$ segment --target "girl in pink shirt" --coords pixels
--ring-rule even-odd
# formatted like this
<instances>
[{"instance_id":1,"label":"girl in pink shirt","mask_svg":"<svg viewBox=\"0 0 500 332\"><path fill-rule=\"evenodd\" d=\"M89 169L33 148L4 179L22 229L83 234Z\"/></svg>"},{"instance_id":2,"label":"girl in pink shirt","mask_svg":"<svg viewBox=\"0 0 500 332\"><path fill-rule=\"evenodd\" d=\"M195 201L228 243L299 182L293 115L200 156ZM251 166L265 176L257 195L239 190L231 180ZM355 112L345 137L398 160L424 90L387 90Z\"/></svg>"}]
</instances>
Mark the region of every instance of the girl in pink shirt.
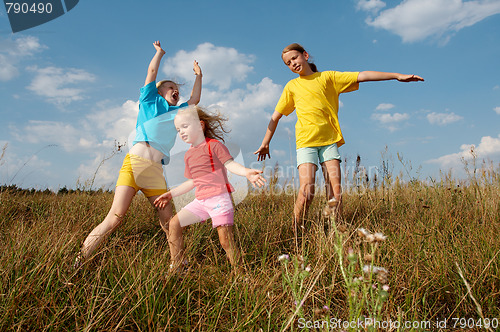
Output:
<instances>
[{"instance_id":1,"label":"girl in pink shirt","mask_svg":"<svg viewBox=\"0 0 500 332\"><path fill-rule=\"evenodd\" d=\"M235 244L233 232L234 216L234 210L230 193L234 190L228 181L226 169L235 174L246 177L255 186L264 186L265 179L260 175L262 171L254 169L249 169L234 161L225 145L218 140L223 140L223 135L226 131L222 123L227 120L220 115L209 114L197 106L179 111L174 120L175 126L181 139L185 142L192 145L185 155L185 177L189 180L160 196L155 201L155 207L164 208L174 197L184 194L195 188L195 200L187 205L171 219L168 228L164 228L168 238L172 263L170 267L177 269L184 261L184 243L182 235L182 228L211 218L213 228L217 228L220 242L226 253L231 265L236 266L240 259L239 251Z\"/></svg>"}]
</instances>

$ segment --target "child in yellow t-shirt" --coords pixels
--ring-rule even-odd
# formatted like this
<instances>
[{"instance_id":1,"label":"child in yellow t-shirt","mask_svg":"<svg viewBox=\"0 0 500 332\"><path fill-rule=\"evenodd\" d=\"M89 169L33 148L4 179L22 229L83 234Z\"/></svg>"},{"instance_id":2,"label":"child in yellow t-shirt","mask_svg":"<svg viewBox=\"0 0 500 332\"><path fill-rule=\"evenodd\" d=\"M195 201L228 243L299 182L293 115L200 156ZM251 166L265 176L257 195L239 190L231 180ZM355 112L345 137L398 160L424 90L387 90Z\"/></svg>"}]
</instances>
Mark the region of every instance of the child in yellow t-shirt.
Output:
<instances>
[{"instance_id":1,"label":"child in yellow t-shirt","mask_svg":"<svg viewBox=\"0 0 500 332\"><path fill-rule=\"evenodd\" d=\"M391 80L395 79L401 82L424 81L420 76L370 71L356 72L318 71L315 64L308 62L310 56L301 45L295 43L286 47L282 52L282 59L287 67L300 76L288 82L284 89L269 123L265 136L260 147L255 153L260 161L270 157L269 145L280 119L284 115L289 116L294 110L297 112L296 135L297 161L300 185L299 192L294 208L294 217L295 223L304 215L314 195L315 175L317 168L321 165L325 180L328 200L335 199L338 203L336 213L341 209L341 178L340 157L338 149L344 142L338 119L339 94L359 89L359 82Z\"/></svg>"}]
</instances>

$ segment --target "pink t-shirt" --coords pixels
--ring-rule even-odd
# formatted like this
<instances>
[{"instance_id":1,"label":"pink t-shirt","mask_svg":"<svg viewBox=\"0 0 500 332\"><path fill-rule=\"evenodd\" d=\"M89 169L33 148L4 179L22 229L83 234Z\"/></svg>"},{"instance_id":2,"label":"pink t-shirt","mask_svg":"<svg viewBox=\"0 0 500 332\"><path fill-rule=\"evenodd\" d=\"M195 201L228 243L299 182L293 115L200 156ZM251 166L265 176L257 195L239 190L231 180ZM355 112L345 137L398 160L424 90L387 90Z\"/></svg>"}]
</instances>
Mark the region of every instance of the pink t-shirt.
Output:
<instances>
[{"instance_id":1,"label":"pink t-shirt","mask_svg":"<svg viewBox=\"0 0 500 332\"><path fill-rule=\"evenodd\" d=\"M184 174L186 178L193 179L195 187L195 197L198 199L206 199L213 196L234 191L228 180L226 169L224 165L229 160L233 159L228 150L222 143L214 139L206 138L205 142L195 147L191 146L185 155L184 159L186 167Z\"/></svg>"}]
</instances>

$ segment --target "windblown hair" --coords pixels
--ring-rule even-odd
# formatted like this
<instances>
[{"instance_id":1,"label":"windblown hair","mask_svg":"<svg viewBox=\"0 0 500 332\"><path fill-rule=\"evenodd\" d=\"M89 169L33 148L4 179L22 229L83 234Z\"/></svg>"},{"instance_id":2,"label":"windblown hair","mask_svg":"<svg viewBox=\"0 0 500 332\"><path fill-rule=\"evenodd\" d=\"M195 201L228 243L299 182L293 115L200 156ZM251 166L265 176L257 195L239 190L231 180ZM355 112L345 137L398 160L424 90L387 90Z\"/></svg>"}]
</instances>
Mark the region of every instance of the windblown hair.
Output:
<instances>
[{"instance_id":1,"label":"windblown hair","mask_svg":"<svg viewBox=\"0 0 500 332\"><path fill-rule=\"evenodd\" d=\"M231 132L225 127L225 123L228 119L225 117L218 111L215 113L210 112L197 105L195 106L191 106L186 109L183 109L178 112L178 114L192 113L194 117L196 114L199 120L204 122L204 136L210 138L219 140L225 143L223 135Z\"/></svg>"},{"instance_id":2,"label":"windblown hair","mask_svg":"<svg viewBox=\"0 0 500 332\"><path fill-rule=\"evenodd\" d=\"M282 57L283 59L283 55L288 52L293 50L303 53L307 51L299 44L297 43L292 43L283 49L282 53ZM317 66L312 62L307 61L310 67L313 72L318 72Z\"/></svg>"},{"instance_id":3,"label":"windblown hair","mask_svg":"<svg viewBox=\"0 0 500 332\"><path fill-rule=\"evenodd\" d=\"M168 83L172 83L178 86L180 85L178 83L171 80L162 80L156 83L156 87L157 89L162 85L165 83L170 82Z\"/></svg>"}]
</instances>

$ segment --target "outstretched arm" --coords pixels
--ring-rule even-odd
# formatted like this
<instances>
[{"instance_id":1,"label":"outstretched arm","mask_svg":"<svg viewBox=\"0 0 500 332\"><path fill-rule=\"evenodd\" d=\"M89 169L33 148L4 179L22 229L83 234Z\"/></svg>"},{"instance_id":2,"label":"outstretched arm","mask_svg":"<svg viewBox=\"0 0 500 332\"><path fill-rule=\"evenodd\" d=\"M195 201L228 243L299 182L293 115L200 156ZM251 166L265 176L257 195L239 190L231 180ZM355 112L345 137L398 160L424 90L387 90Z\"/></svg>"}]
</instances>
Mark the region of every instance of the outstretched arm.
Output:
<instances>
[{"instance_id":1,"label":"outstretched arm","mask_svg":"<svg viewBox=\"0 0 500 332\"><path fill-rule=\"evenodd\" d=\"M202 72L200 67L197 61L195 59L193 66L193 72L194 70L196 76L191 95L189 100L187 101L188 105L197 105L199 102L201 98L202 80Z\"/></svg>"},{"instance_id":2,"label":"outstretched arm","mask_svg":"<svg viewBox=\"0 0 500 332\"><path fill-rule=\"evenodd\" d=\"M163 208L171 201L173 197L176 197L188 192L194 188L194 181L191 179L187 181L167 192L161 195L155 199L154 204L155 206L159 208Z\"/></svg>"},{"instance_id":3,"label":"outstretched arm","mask_svg":"<svg viewBox=\"0 0 500 332\"><path fill-rule=\"evenodd\" d=\"M247 168L231 159L231 160L227 161L224 165L231 173L242 176L244 176L249 180L255 188L256 186L260 187L264 185L266 181L260 174L264 172L259 170Z\"/></svg>"},{"instance_id":4,"label":"outstretched arm","mask_svg":"<svg viewBox=\"0 0 500 332\"><path fill-rule=\"evenodd\" d=\"M269 146L270 142L274 134L279 121L282 116L282 114L276 111L275 110L273 114L272 115L264 138L259 149L255 152L253 153L258 155L258 161L260 161L265 160L267 155L270 159Z\"/></svg>"},{"instance_id":5,"label":"outstretched arm","mask_svg":"<svg viewBox=\"0 0 500 332\"><path fill-rule=\"evenodd\" d=\"M153 45L156 50L156 52L149 65L145 82L145 86L146 85L156 80L159 67L162 58L165 53L166 52L162 49L159 41L154 41Z\"/></svg>"},{"instance_id":6,"label":"outstretched arm","mask_svg":"<svg viewBox=\"0 0 500 332\"><path fill-rule=\"evenodd\" d=\"M393 80L395 79L402 82L425 81L422 77L415 75L409 75L397 73L380 72L374 71L364 71L359 73L358 78L358 82L376 81Z\"/></svg>"}]
</instances>

